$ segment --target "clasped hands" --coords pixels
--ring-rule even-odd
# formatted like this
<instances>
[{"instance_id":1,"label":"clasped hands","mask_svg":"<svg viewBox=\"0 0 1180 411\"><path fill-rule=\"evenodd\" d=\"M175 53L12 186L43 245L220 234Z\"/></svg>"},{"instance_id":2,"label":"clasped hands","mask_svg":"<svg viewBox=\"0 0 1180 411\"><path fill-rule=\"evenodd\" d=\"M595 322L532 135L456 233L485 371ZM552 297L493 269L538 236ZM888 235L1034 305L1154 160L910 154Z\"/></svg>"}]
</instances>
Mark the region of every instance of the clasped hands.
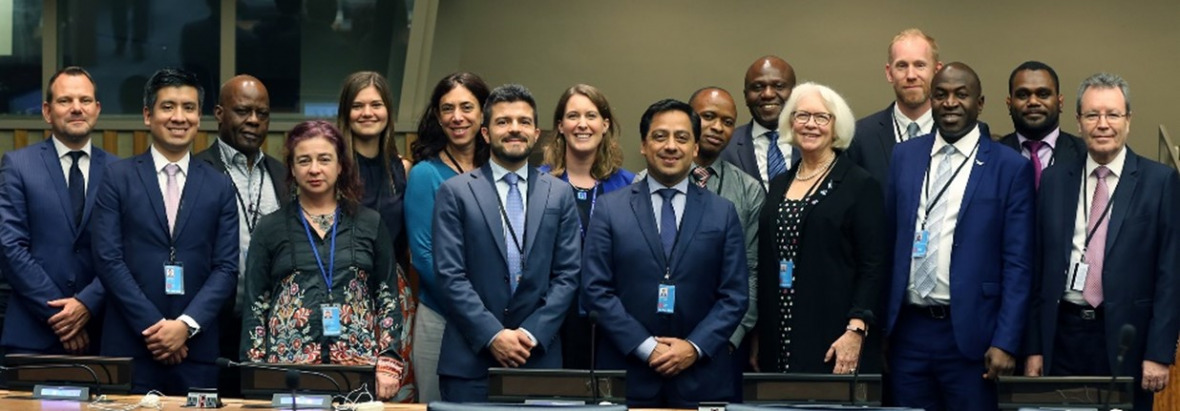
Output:
<instances>
[{"instance_id":1,"label":"clasped hands","mask_svg":"<svg viewBox=\"0 0 1180 411\"><path fill-rule=\"evenodd\" d=\"M187 357L188 351L187 343L188 337L188 326L180 320L172 320L162 319L142 332L146 344L154 359L167 365L177 365Z\"/></svg>"},{"instance_id":2,"label":"clasped hands","mask_svg":"<svg viewBox=\"0 0 1180 411\"><path fill-rule=\"evenodd\" d=\"M493 356L503 368L517 368L525 364L528 359L535 344L525 331L519 329L504 329L497 333L493 339L490 349Z\"/></svg>"},{"instance_id":3,"label":"clasped hands","mask_svg":"<svg viewBox=\"0 0 1180 411\"><path fill-rule=\"evenodd\" d=\"M677 375L692 366L698 359L698 354L695 347L686 340L672 337L655 337L657 344L648 359L649 366L662 376L669 378Z\"/></svg>"},{"instance_id":4,"label":"clasped hands","mask_svg":"<svg viewBox=\"0 0 1180 411\"><path fill-rule=\"evenodd\" d=\"M89 345L89 337L85 327L90 318L90 313L87 307L76 298L70 297L50 301L46 304L50 307L62 309L49 318L47 323L59 338L66 351L71 354L84 354Z\"/></svg>"}]
</instances>

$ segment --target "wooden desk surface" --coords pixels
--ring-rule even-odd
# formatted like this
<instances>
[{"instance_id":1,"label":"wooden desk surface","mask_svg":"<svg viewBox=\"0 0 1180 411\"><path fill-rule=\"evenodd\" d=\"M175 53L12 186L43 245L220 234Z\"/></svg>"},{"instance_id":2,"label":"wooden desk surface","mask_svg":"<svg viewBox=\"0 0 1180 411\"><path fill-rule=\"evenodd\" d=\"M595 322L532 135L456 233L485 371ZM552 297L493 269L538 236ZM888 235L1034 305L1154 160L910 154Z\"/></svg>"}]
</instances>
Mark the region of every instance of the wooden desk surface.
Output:
<instances>
[{"instance_id":1,"label":"wooden desk surface","mask_svg":"<svg viewBox=\"0 0 1180 411\"><path fill-rule=\"evenodd\" d=\"M31 399L31 393L27 392L0 390L0 410L9 411L89 411L98 409L89 407L87 403L72 401L44 401ZM223 399L225 406L219 410L266 410L270 408L258 408L269 404L269 401L259 400ZM104 404L113 408L127 406L138 403L143 395L107 395L109 402ZM182 407L185 401L183 397L164 397L161 402L165 411L192 411L200 409ZM388 410L423 411L427 409L426 404L398 404L386 403L383 409ZM672 411L667 409L637 409L648 411Z\"/></svg>"}]
</instances>

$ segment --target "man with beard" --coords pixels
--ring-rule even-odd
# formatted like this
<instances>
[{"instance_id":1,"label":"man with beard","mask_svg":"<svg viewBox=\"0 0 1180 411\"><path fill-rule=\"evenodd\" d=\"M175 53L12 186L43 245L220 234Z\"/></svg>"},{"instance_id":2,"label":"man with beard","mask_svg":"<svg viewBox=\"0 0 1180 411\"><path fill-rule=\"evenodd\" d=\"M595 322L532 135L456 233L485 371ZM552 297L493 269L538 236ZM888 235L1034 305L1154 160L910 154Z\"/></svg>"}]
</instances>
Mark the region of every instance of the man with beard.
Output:
<instances>
[{"instance_id":1,"label":"man with beard","mask_svg":"<svg viewBox=\"0 0 1180 411\"><path fill-rule=\"evenodd\" d=\"M784 60L776 56L764 56L755 61L747 70L744 81L745 101L753 118L750 123L739 127L734 133L734 141L721 152L721 159L732 163L762 183L764 192L769 185L770 180L789 169L799 156L798 151L783 140L779 140L778 125L779 115L796 82L796 76L792 67Z\"/></svg>"},{"instance_id":2,"label":"man with beard","mask_svg":"<svg viewBox=\"0 0 1180 411\"><path fill-rule=\"evenodd\" d=\"M1020 65L1011 73L1009 81L1009 96L1005 99L1016 131L1003 137L1000 142L1005 145L1017 150L1026 158L1031 159L1034 167L1034 176L1035 186L1039 189L1043 169L1058 163L1073 162L1085 159L1085 145L1079 138L1059 129L1059 117L1062 110L1064 96L1060 94L1058 76L1054 69L1040 61L1029 61Z\"/></svg>"},{"instance_id":3,"label":"man with beard","mask_svg":"<svg viewBox=\"0 0 1180 411\"><path fill-rule=\"evenodd\" d=\"M884 186L885 178L888 173L894 146L899 143L932 132L934 121L930 113L930 84L935 72L942 68L937 42L919 29L911 28L898 33L889 44L885 76L892 85L897 100L881 111L858 120L856 124L856 132L848 151L849 158L855 163L865 169Z\"/></svg>"},{"instance_id":4,"label":"man with beard","mask_svg":"<svg viewBox=\"0 0 1180 411\"><path fill-rule=\"evenodd\" d=\"M279 160L262 152L261 147L267 136L270 110L268 91L261 81L251 75L237 75L221 86L219 103L214 108L214 115L218 122L219 137L214 144L194 157L205 162L229 176L237 198L240 246L239 271L244 269L251 237L255 227L262 216L279 209L287 197L286 182L288 171ZM218 317L222 325L221 356L237 359L241 342L242 300L245 283L240 271L235 297L228 300ZM223 395L238 396L240 373L235 369L224 369L220 378L228 382L222 386Z\"/></svg>"},{"instance_id":5,"label":"man with beard","mask_svg":"<svg viewBox=\"0 0 1180 411\"><path fill-rule=\"evenodd\" d=\"M0 248L3 252L4 271L14 293L7 307L3 337L0 341L9 353L95 355L105 292L95 273L90 249L91 245L88 223L97 190L101 185L106 164L118 159L91 144L90 133L100 114L101 106L95 95L95 85L90 75L81 67L67 67L51 77L42 110L45 121L50 124L52 135L46 141L6 154L0 167Z\"/></svg>"},{"instance_id":6,"label":"man with beard","mask_svg":"<svg viewBox=\"0 0 1180 411\"><path fill-rule=\"evenodd\" d=\"M534 97L522 85L510 84L494 89L485 103L481 134L491 147L491 161L480 168L447 180L438 190L434 219L433 249L437 277L447 320L440 351L448 354L439 359L438 370L442 400L456 402L486 402L488 398L488 367L561 369L560 325L576 294L581 261L580 224L573 195L567 184L528 165L528 159L539 134Z\"/></svg>"},{"instance_id":7,"label":"man with beard","mask_svg":"<svg viewBox=\"0 0 1180 411\"><path fill-rule=\"evenodd\" d=\"M600 314L605 344L599 345L598 367L627 370L627 405L634 407L696 407L700 401L728 401L735 396L734 361L728 342L747 308L748 278L743 234L734 204L689 181L701 129L700 118L689 105L675 100L662 100L650 106L640 120L641 152L647 160L648 174L644 180L601 197L584 241L583 298L589 310Z\"/></svg>"},{"instance_id":8,"label":"man with beard","mask_svg":"<svg viewBox=\"0 0 1180 411\"><path fill-rule=\"evenodd\" d=\"M964 63L950 63L933 77L931 98L935 132L898 144L893 154L886 197L886 216L894 244L892 278L888 290L884 331L890 348L886 354L891 374L890 388L897 405L932 410L995 410L998 403L993 379L1013 371L1026 319L1032 278L1033 246L1033 175L1030 161L990 140L977 122L984 100L977 74Z\"/></svg>"}]
</instances>

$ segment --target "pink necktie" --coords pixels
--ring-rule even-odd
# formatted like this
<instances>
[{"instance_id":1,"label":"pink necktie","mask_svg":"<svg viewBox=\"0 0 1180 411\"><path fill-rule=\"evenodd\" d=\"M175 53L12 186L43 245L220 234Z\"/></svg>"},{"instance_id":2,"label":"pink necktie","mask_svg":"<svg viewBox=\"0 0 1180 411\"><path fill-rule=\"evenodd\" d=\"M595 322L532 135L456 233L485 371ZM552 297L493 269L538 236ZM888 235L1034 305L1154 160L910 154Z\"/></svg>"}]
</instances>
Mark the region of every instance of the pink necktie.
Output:
<instances>
[{"instance_id":1,"label":"pink necktie","mask_svg":"<svg viewBox=\"0 0 1180 411\"><path fill-rule=\"evenodd\" d=\"M164 166L164 170L167 176L166 184L165 201L166 212L170 234L174 230L176 218L179 206L180 196L176 175L180 172L180 167L173 163Z\"/></svg>"},{"instance_id":2,"label":"pink necktie","mask_svg":"<svg viewBox=\"0 0 1180 411\"><path fill-rule=\"evenodd\" d=\"M1039 189L1039 183L1044 166L1039 156L1039 150L1045 143L1041 141L1029 140L1022 143L1030 151L1030 158L1034 166L1034 175L1035 189Z\"/></svg>"},{"instance_id":3,"label":"pink necktie","mask_svg":"<svg viewBox=\"0 0 1180 411\"><path fill-rule=\"evenodd\" d=\"M1086 249L1085 258L1089 265L1089 269L1083 290L1083 298L1093 307L1099 306L1103 301L1102 277L1103 273L1103 264L1108 223L1110 219L1109 214L1100 222L1098 221L1107 207L1109 200L1108 186L1105 178L1110 174L1110 170L1105 166L1099 166L1093 172L1097 179L1096 186L1089 215L1087 235L1090 231L1094 232ZM1097 229L1093 228L1095 223L1098 223Z\"/></svg>"}]
</instances>

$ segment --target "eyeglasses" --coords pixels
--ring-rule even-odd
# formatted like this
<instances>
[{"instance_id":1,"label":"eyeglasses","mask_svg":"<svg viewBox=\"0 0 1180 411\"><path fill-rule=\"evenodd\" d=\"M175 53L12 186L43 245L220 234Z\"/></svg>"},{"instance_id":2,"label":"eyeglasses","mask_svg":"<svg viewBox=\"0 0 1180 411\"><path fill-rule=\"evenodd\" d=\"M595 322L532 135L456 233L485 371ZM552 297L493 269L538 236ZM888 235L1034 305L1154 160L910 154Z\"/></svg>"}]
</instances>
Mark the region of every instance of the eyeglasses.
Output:
<instances>
[{"instance_id":1,"label":"eyeglasses","mask_svg":"<svg viewBox=\"0 0 1180 411\"><path fill-rule=\"evenodd\" d=\"M1100 113L1092 112L1083 114L1080 117L1083 122L1093 124L1099 122L1100 118L1105 118L1108 123L1113 123L1120 122L1130 116L1129 113L1125 114L1116 112L1108 113Z\"/></svg>"},{"instance_id":2,"label":"eyeglasses","mask_svg":"<svg viewBox=\"0 0 1180 411\"><path fill-rule=\"evenodd\" d=\"M808 123L813 117L817 126L826 126L834 119L834 115L827 113L812 113L796 111L791 113L791 116L794 122L801 125Z\"/></svg>"}]
</instances>

